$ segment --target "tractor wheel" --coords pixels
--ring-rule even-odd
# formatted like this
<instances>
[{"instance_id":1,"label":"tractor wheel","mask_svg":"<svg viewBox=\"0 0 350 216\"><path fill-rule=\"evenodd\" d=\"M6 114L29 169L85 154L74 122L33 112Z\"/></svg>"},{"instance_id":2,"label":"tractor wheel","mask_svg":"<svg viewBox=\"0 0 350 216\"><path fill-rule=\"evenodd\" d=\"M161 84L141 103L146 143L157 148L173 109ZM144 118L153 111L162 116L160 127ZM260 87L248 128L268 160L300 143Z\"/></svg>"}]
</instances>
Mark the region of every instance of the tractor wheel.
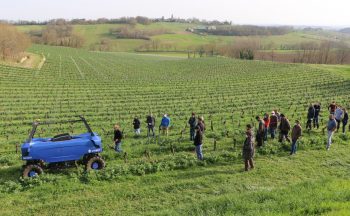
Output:
<instances>
[{"instance_id":1,"label":"tractor wheel","mask_svg":"<svg viewBox=\"0 0 350 216\"><path fill-rule=\"evenodd\" d=\"M93 157L92 157L87 161L85 169L88 170L100 170L104 168L105 166L105 162L101 157L97 156Z\"/></svg>"},{"instance_id":2,"label":"tractor wheel","mask_svg":"<svg viewBox=\"0 0 350 216\"><path fill-rule=\"evenodd\" d=\"M24 169L23 174L23 178L27 178L36 177L39 175L41 175L43 173L43 169L38 165L30 164L32 165L27 165Z\"/></svg>"}]
</instances>

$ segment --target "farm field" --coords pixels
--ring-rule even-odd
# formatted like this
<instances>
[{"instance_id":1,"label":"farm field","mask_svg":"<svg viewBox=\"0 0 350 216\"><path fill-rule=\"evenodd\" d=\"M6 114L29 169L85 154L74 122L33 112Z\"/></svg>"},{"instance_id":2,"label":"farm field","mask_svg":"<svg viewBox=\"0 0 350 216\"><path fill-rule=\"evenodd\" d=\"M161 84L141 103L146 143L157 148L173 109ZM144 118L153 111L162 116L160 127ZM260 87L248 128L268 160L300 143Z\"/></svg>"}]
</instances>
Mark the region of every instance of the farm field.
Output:
<instances>
[{"instance_id":1,"label":"farm field","mask_svg":"<svg viewBox=\"0 0 350 216\"><path fill-rule=\"evenodd\" d=\"M214 43L218 45L225 45L229 43L234 43L237 39L243 37L235 36L222 36L210 35L204 36L190 33L185 31L186 28L199 26L195 24L183 23L161 23L153 23L149 25L144 25L138 24L134 27L137 29L144 29L148 30L159 29L165 29L172 34L163 34L152 36L150 40L157 40L163 43L171 44L173 49L182 51L192 47ZM74 31L79 34L84 36L85 40L84 48L89 49L92 45L97 43L102 39L106 38L112 40L112 47L111 51L117 51L119 52L124 51L129 52L133 51L149 41L138 39L117 39L108 33L110 29L125 26L121 24L97 24L95 25L74 25ZM312 41L318 43L323 40L331 39L335 37L342 38L348 42L350 41L349 37L339 33L331 32L314 32L298 30L284 35L266 36L250 36L245 38L259 39L263 46L269 46L273 49L279 49L283 46L295 45L304 42L308 42ZM18 29L24 32L28 32L31 30L38 30L42 29L42 26L34 25L32 26L17 26Z\"/></svg>"},{"instance_id":2,"label":"farm field","mask_svg":"<svg viewBox=\"0 0 350 216\"><path fill-rule=\"evenodd\" d=\"M319 101L323 107L321 114L321 127L325 127L328 112L325 107L334 100L350 109L350 66L335 66L288 64L258 61L243 61L219 57L188 59L175 55L158 56L127 53L105 53L59 47L33 45L29 51L46 57L46 61L41 69L28 69L0 65L0 177L0 215L60 215L64 214L79 215L103 214L109 215L266 215L347 215L350 211L350 157L349 153L350 135L335 134L334 143L329 152L325 151L326 136L321 129L305 133L300 143L297 155L289 157L289 143L280 144L275 140L270 140L256 152L256 169L247 173L243 171L241 150L244 139L245 124L251 123L256 126L255 116L278 109L293 122L299 118L304 128L308 103ZM98 172L83 173L83 167L47 172L38 178L20 180L22 162L19 154L15 154L15 146L26 140L33 120L69 120L80 114L84 115L91 125L92 129L102 136L105 149L103 155L107 163L106 169ZM187 121L193 111L204 116L207 127L203 149L205 161L197 161L193 152L194 146L189 140ZM169 137L158 135L153 139L146 138L145 119L149 112L155 114L157 127L162 115L167 112L172 120ZM38 136L47 137L66 132L77 134L83 129L80 124L47 126L38 129ZM106 146L112 144L113 126L116 122L120 123L125 135L122 147L127 157L117 154ZM135 116L140 116L143 128L141 137L133 137L132 121Z\"/></svg>"}]
</instances>

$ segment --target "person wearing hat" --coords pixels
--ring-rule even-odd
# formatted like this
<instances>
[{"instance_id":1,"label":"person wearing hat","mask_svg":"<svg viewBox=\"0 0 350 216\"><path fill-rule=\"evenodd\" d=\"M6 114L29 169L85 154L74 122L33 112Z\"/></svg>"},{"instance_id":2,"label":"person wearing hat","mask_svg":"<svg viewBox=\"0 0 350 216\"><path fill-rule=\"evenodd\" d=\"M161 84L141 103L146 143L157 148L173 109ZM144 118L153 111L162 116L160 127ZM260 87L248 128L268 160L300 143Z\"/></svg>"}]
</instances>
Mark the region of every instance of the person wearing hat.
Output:
<instances>
[{"instance_id":1,"label":"person wearing hat","mask_svg":"<svg viewBox=\"0 0 350 216\"><path fill-rule=\"evenodd\" d=\"M196 126L195 129L195 136L193 142L194 140L195 149L198 160L203 160L202 146L203 144L203 134L199 126Z\"/></svg>"},{"instance_id":2,"label":"person wearing hat","mask_svg":"<svg viewBox=\"0 0 350 216\"><path fill-rule=\"evenodd\" d=\"M123 151L122 150L121 148L123 135L121 130L119 124L115 124L114 129L114 137L115 147L115 151L119 153Z\"/></svg>"},{"instance_id":3,"label":"person wearing hat","mask_svg":"<svg viewBox=\"0 0 350 216\"><path fill-rule=\"evenodd\" d=\"M196 117L194 112L193 111L192 115L188 121L188 123L190 126L190 140L193 141L195 136L195 129L197 125L197 122Z\"/></svg>"},{"instance_id":4,"label":"person wearing hat","mask_svg":"<svg viewBox=\"0 0 350 216\"><path fill-rule=\"evenodd\" d=\"M274 139L275 137L276 131L278 124L278 118L276 114L275 115L275 111L272 111L270 116L269 131L270 129L271 138Z\"/></svg>"},{"instance_id":5,"label":"person wearing hat","mask_svg":"<svg viewBox=\"0 0 350 216\"><path fill-rule=\"evenodd\" d=\"M280 133L279 142L282 142L284 138L289 142L290 142L290 140L288 136L289 132L291 127L290 126L289 120L286 118L284 114L281 114L281 118L280 125L279 124Z\"/></svg>"},{"instance_id":6,"label":"person wearing hat","mask_svg":"<svg viewBox=\"0 0 350 216\"><path fill-rule=\"evenodd\" d=\"M294 126L292 130L292 135L291 133L292 138L292 142L291 151L290 155L296 154L297 146L298 139L302 136L302 128L300 124L300 121L298 120L296 120L296 124Z\"/></svg>"},{"instance_id":7,"label":"person wearing hat","mask_svg":"<svg viewBox=\"0 0 350 216\"><path fill-rule=\"evenodd\" d=\"M252 170L254 167L253 159L254 155L254 135L252 127L249 123L246 127L246 138L243 146L242 153L243 158L245 166L245 171L248 171L250 167Z\"/></svg>"},{"instance_id":8,"label":"person wearing hat","mask_svg":"<svg viewBox=\"0 0 350 216\"><path fill-rule=\"evenodd\" d=\"M256 116L256 120L258 121L258 127L256 137L257 142L257 146L260 147L263 145L263 141L265 129L265 124L263 120L262 120L260 116Z\"/></svg>"}]
</instances>

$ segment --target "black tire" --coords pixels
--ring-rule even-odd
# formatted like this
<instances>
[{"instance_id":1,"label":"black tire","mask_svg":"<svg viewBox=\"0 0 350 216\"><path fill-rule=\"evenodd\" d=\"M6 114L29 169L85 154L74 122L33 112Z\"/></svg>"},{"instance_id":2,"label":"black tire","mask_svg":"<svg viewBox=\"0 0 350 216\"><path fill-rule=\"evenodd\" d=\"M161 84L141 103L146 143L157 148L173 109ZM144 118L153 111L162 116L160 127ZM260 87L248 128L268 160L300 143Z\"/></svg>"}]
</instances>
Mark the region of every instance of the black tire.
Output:
<instances>
[{"instance_id":1,"label":"black tire","mask_svg":"<svg viewBox=\"0 0 350 216\"><path fill-rule=\"evenodd\" d=\"M23 178L29 178L38 176L42 174L43 174L43 169L38 165L33 164L25 166L23 173Z\"/></svg>"},{"instance_id":2,"label":"black tire","mask_svg":"<svg viewBox=\"0 0 350 216\"><path fill-rule=\"evenodd\" d=\"M105 168L105 162L102 158L98 156L96 156L89 158L89 160L87 162L85 166L85 170L89 171L90 170L100 170Z\"/></svg>"}]
</instances>

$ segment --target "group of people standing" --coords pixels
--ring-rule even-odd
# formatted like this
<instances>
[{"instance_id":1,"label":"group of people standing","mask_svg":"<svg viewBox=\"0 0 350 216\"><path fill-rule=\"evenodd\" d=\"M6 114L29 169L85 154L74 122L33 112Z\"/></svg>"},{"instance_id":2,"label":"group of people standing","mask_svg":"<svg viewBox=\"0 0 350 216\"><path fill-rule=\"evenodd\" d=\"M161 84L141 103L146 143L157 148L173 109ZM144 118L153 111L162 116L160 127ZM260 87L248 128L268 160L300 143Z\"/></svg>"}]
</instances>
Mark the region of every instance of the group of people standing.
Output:
<instances>
[{"instance_id":1,"label":"group of people standing","mask_svg":"<svg viewBox=\"0 0 350 216\"><path fill-rule=\"evenodd\" d=\"M121 148L123 136L123 133L121 129L119 124L115 124L114 129L114 139L115 146L114 148L116 152L122 152L122 148ZM147 127L147 135L148 137L152 136L155 137L155 130L154 132L155 124L155 118L151 112L147 117L146 119ZM159 127L159 130L162 130L163 134L164 135L168 136L169 129L171 121L167 114L164 114ZM132 124L133 124L134 131L136 136L140 136L141 134L141 122L138 117L135 117Z\"/></svg>"},{"instance_id":2,"label":"group of people standing","mask_svg":"<svg viewBox=\"0 0 350 216\"><path fill-rule=\"evenodd\" d=\"M279 142L282 142L284 139L290 142L289 133L291 126L289 121L286 116L282 113L280 113L276 110L272 111L270 116L267 112L263 117L257 116L256 115L256 119L258 122L258 127L256 137L257 142L257 146L259 147L263 146L264 142L266 142L268 138L268 133L270 133L271 137L271 139L275 139L278 128L279 130ZM300 122L298 119L295 124L300 126ZM292 133L292 137L297 135Z\"/></svg>"},{"instance_id":3,"label":"group of people standing","mask_svg":"<svg viewBox=\"0 0 350 216\"><path fill-rule=\"evenodd\" d=\"M337 104L333 101L328 107L329 113L329 120L327 124L328 139L327 140L327 150L329 150L332 143L332 137L334 133L339 131L341 123L342 123L342 131L345 136L346 129L346 125L347 127L349 117L346 109Z\"/></svg>"},{"instance_id":4,"label":"group of people standing","mask_svg":"<svg viewBox=\"0 0 350 216\"><path fill-rule=\"evenodd\" d=\"M152 113L151 113L146 117L147 131L147 135L148 137L152 136L155 137L155 130L154 132L155 124L156 120ZM162 134L168 136L170 124L171 122L170 116L169 118L167 114L164 114L161 120L161 122L159 126L159 130L160 130L164 133ZM138 117L135 117L133 121L133 124L135 135L140 135L141 133L141 122Z\"/></svg>"},{"instance_id":5,"label":"group of people standing","mask_svg":"<svg viewBox=\"0 0 350 216\"><path fill-rule=\"evenodd\" d=\"M278 131L279 136L277 141L282 142L285 140L291 143L290 155L296 154L298 141L302 135L301 121L297 120L292 128L289 120L283 113L279 113L278 110L273 110L271 114L265 113L264 117L256 116L258 123L256 132L256 136L254 136L254 130L251 124L246 125L246 138L243 145L243 151L242 153L245 165L245 170L247 171L254 168L254 164L253 160L255 149L255 139L258 148L262 147L268 139L268 133L274 140ZM332 143L332 137L335 131L337 133L342 123L343 127L342 130L344 135L348 121L348 114L346 109L333 102L328 107L329 113L330 113L328 122L326 127L328 132L328 136L326 149L329 150ZM199 160L203 160L203 154L202 150L203 142L203 135L205 131L205 124L203 116L197 116L193 112L190 118L189 118L188 123L190 130L190 139L195 146L196 155ZM315 103L308 106L306 128L309 132L313 128L320 129L319 120L321 109L321 103ZM156 120L151 112L146 118L147 130L147 137L155 137L155 133L154 129ZM123 134L118 124L116 124L114 133L115 149L116 152L121 152L121 141L123 137ZM162 134L168 136L171 121L167 114L164 114L159 125L159 130L162 131ZM135 117L133 123L135 133L137 136L141 134L141 122L138 117ZM291 140L289 136L291 130Z\"/></svg>"},{"instance_id":6,"label":"group of people standing","mask_svg":"<svg viewBox=\"0 0 350 216\"><path fill-rule=\"evenodd\" d=\"M267 112L262 118L259 116L255 116L258 123L257 129L255 138L251 124L246 125L246 138L243 147L243 157L245 164L245 169L247 172L250 168L254 168L253 158L255 149L254 138L256 139L257 147L261 147L268 138L268 131L271 135L271 139L275 138L277 129L279 129L279 142L286 140L291 143L291 149L290 154L292 155L296 153L298 141L302 135L302 129L300 121L296 120L291 132L291 141L289 135L291 128L290 122L284 114L280 114L277 110L273 110L270 116ZM333 102L329 105L328 109L330 113L328 122L326 127L328 132L328 136L326 148L328 151L332 143L332 137L335 131L337 133L342 123L342 132L345 134L349 118L347 110ZM307 116L306 128L309 132L313 128L311 127L319 129L319 119L321 108L321 103L315 103L309 105Z\"/></svg>"}]
</instances>

